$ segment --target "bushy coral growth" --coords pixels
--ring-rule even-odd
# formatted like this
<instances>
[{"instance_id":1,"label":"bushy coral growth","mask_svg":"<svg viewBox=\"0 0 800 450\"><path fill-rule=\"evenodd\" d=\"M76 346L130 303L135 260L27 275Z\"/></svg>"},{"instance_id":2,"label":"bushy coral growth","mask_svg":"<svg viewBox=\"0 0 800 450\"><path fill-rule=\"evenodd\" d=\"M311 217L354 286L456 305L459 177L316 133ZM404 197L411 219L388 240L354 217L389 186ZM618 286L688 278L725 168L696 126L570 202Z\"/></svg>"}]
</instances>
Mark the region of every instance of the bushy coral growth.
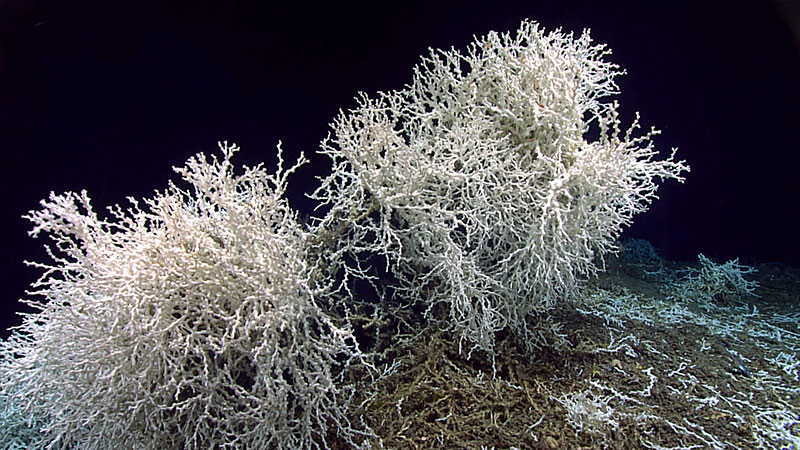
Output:
<instances>
[{"instance_id":1,"label":"bushy coral growth","mask_svg":"<svg viewBox=\"0 0 800 450\"><path fill-rule=\"evenodd\" d=\"M279 146L277 171L272 175L259 166L237 175L229 160L237 148L222 144L222 160L198 155L178 170L190 189L174 186L128 208L113 207L107 219L94 212L87 193L54 195L28 217L34 224L33 235L48 234L54 241L51 264L35 264L45 271L31 292L42 299L30 302L36 309L0 348L0 444L14 448L327 448L330 435L352 446L370 444L361 438L370 431L347 420L351 390L343 379L351 363L365 363L347 324L352 305L368 303L353 286L370 282L377 293L390 292L405 305L422 305L434 324L447 324L469 348L494 353L495 333L506 328L533 348L539 332L529 323L572 294L581 279L597 270L598 258L611 251L621 230L654 199L659 180L681 179L688 166L672 157L659 160L650 138L658 132L638 133L638 119L622 132L615 102L617 66L605 60L610 51L592 43L587 32L576 38L558 31L546 33L533 22L523 22L516 35L491 33L472 44L466 53L435 50L415 68L412 83L401 90L360 97L358 108L340 114L321 150L333 160L333 169L313 195L325 213L308 228L303 228L284 198L287 178L305 159L285 170Z\"/></svg>"},{"instance_id":2,"label":"bushy coral growth","mask_svg":"<svg viewBox=\"0 0 800 450\"><path fill-rule=\"evenodd\" d=\"M312 289L303 251L305 235L283 196L287 178L304 160L285 171L281 160L274 175L257 166L236 175L229 159L238 148L224 144L222 161L198 155L178 170L190 189L174 186L139 205L134 199L129 209L111 208L109 219L103 219L93 210L87 193L54 195L28 216L35 226L31 235L48 234L54 241L51 264L34 264L46 270L33 291L44 299L30 303L40 311L25 317L24 325L0 348L0 412L3 418L0 447L97 449L254 448L324 448L327 430L337 431L346 440L355 435L345 416L349 392L339 379L345 363L360 356L349 331L336 325L315 303L315 297L325 293Z\"/></svg>"},{"instance_id":3,"label":"bushy coral growth","mask_svg":"<svg viewBox=\"0 0 800 450\"><path fill-rule=\"evenodd\" d=\"M744 277L756 272L755 268L740 264L738 258L721 264L716 263L699 253L698 257L700 268L691 268L682 274L681 280L673 286L678 296L683 299L691 299L709 302L713 301L736 302L752 296L756 296L755 291L758 287L758 283Z\"/></svg>"},{"instance_id":4,"label":"bushy coral growth","mask_svg":"<svg viewBox=\"0 0 800 450\"><path fill-rule=\"evenodd\" d=\"M637 134L638 122L622 133L616 104L607 99L618 91L614 79L621 71L604 58L610 53L602 45L593 45L587 32L576 38L558 31L546 33L533 22L523 22L516 35L491 33L472 44L465 55L455 51L434 51L415 69L412 84L401 90L360 97L358 108L340 114L333 126L334 134L323 143L323 150L334 160L334 170L314 196L332 209L318 227L335 236L340 244L328 259L346 266L341 248L357 259L371 253L383 256L391 273L400 279L398 290L426 305L447 304L453 329L473 347L492 352L495 332L507 328L522 336L528 335L527 317L546 310L570 295L582 278L596 270L596 257L614 249L614 241L636 213L644 211L655 196L658 179L678 179L689 167L673 159L656 160L651 138L657 131ZM350 264L353 277L364 272L363 265Z\"/></svg>"}]
</instances>

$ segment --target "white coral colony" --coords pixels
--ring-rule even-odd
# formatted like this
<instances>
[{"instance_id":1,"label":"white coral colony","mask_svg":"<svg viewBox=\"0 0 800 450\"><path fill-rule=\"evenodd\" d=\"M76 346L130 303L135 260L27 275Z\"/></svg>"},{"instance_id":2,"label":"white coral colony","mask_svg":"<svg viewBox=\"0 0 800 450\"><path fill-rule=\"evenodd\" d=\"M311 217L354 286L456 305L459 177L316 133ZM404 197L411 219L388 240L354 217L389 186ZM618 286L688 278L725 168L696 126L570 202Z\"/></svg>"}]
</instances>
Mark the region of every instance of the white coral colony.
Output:
<instances>
[{"instance_id":1,"label":"white coral colony","mask_svg":"<svg viewBox=\"0 0 800 450\"><path fill-rule=\"evenodd\" d=\"M579 278L596 270L594 258L615 248L613 242L635 214L643 212L655 196L658 179L679 179L688 166L671 158L658 161L650 138L658 131L637 134L639 119L622 132L616 104L608 99L618 91L614 78L623 72L604 58L611 52L602 45L593 45L587 31L576 39L559 31L546 33L534 22L523 22L516 35L491 33L473 43L464 55L456 51L434 51L415 68L413 82L403 90L359 97L359 108L341 113L333 125L334 135L323 142L323 150L334 160L334 170L314 196L334 211L320 226L330 228L341 217L361 217L374 208L381 214L351 225L350 234L342 239L346 247L362 249L364 236L375 236L368 249L386 256L392 269L420 303L449 305L452 326L471 346L492 352L495 332L507 328L526 336L526 317L549 309L572 292ZM533 334L525 340L535 346Z\"/></svg>"}]
</instances>

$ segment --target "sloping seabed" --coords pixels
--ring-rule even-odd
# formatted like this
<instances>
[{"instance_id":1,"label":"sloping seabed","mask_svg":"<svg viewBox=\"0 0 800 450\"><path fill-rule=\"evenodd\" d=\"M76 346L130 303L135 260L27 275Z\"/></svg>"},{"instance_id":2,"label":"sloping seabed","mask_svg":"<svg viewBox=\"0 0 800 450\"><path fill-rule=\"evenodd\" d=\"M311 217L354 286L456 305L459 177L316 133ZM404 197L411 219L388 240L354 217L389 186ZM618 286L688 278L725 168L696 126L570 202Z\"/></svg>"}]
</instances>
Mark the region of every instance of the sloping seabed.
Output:
<instances>
[{"instance_id":1,"label":"sloping seabed","mask_svg":"<svg viewBox=\"0 0 800 450\"><path fill-rule=\"evenodd\" d=\"M386 361L396 361L391 374L382 378L376 387L365 383L359 410L352 413L368 423L380 439L384 448L401 449L445 448L452 449L626 449L630 448L685 449L800 448L800 269L778 264L743 266L734 261L719 265L701 256L699 263L678 263L660 259L646 242L629 241L620 257L607 262L607 271L589 282L581 300L552 314L560 329L545 338L551 342L531 357L510 337L499 339L495 362L480 354L462 355L452 337L433 324L417 334L402 334L409 323L422 320L408 315L383 324L382 335L393 338L375 345Z\"/></svg>"}]
</instances>

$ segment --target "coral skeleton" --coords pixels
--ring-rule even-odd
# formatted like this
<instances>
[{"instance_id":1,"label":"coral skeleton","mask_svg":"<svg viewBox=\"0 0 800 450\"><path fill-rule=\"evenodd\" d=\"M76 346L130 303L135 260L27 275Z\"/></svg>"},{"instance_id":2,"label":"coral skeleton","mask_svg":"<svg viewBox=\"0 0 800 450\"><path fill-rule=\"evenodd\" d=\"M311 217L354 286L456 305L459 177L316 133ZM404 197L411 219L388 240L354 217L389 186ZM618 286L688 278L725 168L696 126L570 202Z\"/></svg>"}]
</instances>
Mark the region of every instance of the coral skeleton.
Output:
<instances>
[{"instance_id":1,"label":"coral skeleton","mask_svg":"<svg viewBox=\"0 0 800 450\"><path fill-rule=\"evenodd\" d=\"M700 265L699 269L689 268L674 288L681 297L711 302L715 300L732 301L739 301L743 298L756 296L755 291L759 284L744 277L757 271L754 268L740 264L737 258L720 265L699 253L698 258Z\"/></svg>"}]
</instances>

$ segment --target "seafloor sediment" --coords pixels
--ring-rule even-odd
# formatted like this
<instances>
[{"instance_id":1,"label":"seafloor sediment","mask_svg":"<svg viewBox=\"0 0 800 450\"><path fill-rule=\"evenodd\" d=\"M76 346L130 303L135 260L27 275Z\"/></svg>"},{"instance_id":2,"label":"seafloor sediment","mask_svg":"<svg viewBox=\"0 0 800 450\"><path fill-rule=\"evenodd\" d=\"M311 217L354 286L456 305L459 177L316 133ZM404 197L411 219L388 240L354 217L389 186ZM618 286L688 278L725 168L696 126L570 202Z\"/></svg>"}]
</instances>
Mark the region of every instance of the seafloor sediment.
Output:
<instances>
[{"instance_id":1,"label":"seafloor sediment","mask_svg":"<svg viewBox=\"0 0 800 450\"><path fill-rule=\"evenodd\" d=\"M534 354L526 353L512 336L499 336L495 361L475 351L468 359L451 336L434 322L418 331L422 319L411 314L384 323L382 332L371 349L394 368L376 383L363 378L352 420L367 422L384 448L513 449L687 449L800 448L800 269L779 264L740 265L736 263L673 262L623 246L622 255L607 262L607 271L588 281L582 296L552 312L550 319L559 325Z\"/></svg>"}]
</instances>

